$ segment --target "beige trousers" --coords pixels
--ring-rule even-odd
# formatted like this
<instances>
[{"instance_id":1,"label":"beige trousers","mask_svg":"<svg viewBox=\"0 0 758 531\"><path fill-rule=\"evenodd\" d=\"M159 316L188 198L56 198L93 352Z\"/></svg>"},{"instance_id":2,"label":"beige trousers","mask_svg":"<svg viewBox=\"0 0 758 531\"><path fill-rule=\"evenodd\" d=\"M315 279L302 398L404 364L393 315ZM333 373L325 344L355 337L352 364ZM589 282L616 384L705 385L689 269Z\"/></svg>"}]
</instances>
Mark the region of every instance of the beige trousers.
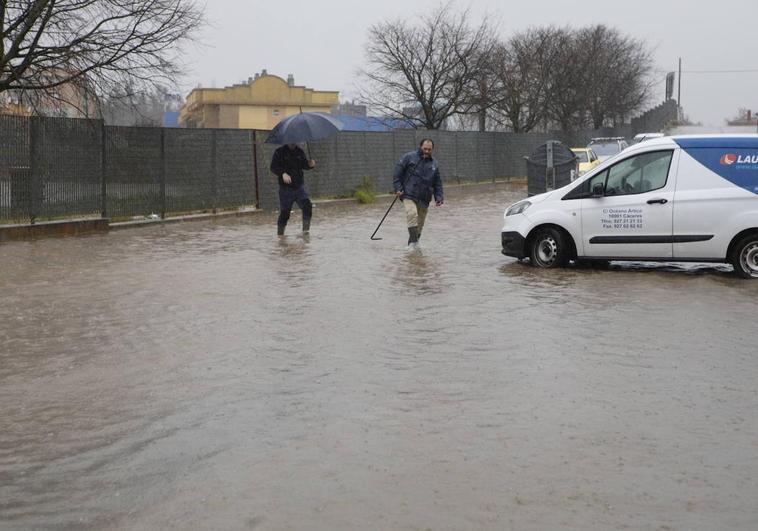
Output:
<instances>
[{"instance_id":1,"label":"beige trousers","mask_svg":"<svg viewBox=\"0 0 758 531\"><path fill-rule=\"evenodd\" d=\"M406 198L402 200L406 213L408 227L418 227L418 233L421 234L424 224L428 209L420 205L414 200Z\"/></svg>"}]
</instances>

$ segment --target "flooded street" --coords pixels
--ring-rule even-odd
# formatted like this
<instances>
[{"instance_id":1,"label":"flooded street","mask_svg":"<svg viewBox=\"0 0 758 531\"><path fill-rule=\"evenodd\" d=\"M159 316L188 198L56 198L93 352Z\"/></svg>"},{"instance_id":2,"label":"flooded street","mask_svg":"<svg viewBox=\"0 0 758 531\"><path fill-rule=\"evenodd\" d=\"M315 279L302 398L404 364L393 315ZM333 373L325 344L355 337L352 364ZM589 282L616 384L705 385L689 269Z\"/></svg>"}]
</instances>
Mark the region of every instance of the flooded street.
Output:
<instances>
[{"instance_id":1,"label":"flooded street","mask_svg":"<svg viewBox=\"0 0 758 531\"><path fill-rule=\"evenodd\" d=\"M311 236L299 235L299 211L294 212L286 238L277 239L274 214L124 229L104 235L0 244L0 529L421 529L758 529L758 282L737 279L728 265L613 264L610 269L537 270L499 254L503 207L525 195L525 189L502 186L448 191L444 208L431 208L419 251L407 251L403 211L397 204L378 234L382 241L368 239L389 204L316 206Z\"/></svg>"}]
</instances>

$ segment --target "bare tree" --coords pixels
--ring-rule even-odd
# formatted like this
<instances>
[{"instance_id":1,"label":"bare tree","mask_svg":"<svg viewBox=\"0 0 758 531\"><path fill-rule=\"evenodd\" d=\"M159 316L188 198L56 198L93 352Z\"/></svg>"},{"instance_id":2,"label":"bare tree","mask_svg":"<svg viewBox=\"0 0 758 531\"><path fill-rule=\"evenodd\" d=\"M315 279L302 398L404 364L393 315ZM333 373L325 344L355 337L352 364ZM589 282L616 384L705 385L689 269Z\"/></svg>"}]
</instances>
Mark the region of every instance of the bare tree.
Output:
<instances>
[{"instance_id":1,"label":"bare tree","mask_svg":"<svg viewBox=\"0 0 758 531\"><path fill-rule=\"evenodd\" d=\"M473 29L470 24L468 11L456 14L449 3L439 7L430 15L421 17L418 25L411 25L403 20L388 21L372 26L369 30L366 58L367 68L361 71L361 76L367 81L361 91L361 99L374 109L389 116L406 120L412 124L430 129L440 129L450 117L472 112L480 103L471 96L477 91L476 84L485 68L495 41L490 27L485 20Z\"/></svg>"},{"instance_id":2,"label":"bare tree","mask_svg":"<svg viewBox=\"0 0 758 531\"><path fill-rule=\"evenodd\" d=\"M547 90L546 107L547 114L550 119L558 124L561 130L566 131L574 130L584 127L587 123L588 78L591 74L593 61L592 56L583 49L577 37L576 31L568 30L559 33L556 37L554 44L558 53L551 65Z\"/></svg>"},{"instance_id":3,"label":"bare tree","mask_svg":"<svg viewBox=\"0 0 758 531\"><path fill-rule=\"evenodd\" d=\"M651 52L644 42L622 35L618 30L601 25L597 25L577 31L575 39L577 52L585 57L591 58L591 64L587 72L585 83L587 99L587 106L594 128L600 128L610 120L616 125L623 122L624 118L637 111L645 104L650 93L652 64Z\"/></svg>"},{"instance_id":4,"label":"bare tree","mask_svg":"<svg viewBox=\"0 0 758 531\"><path fill-rule=\"evenodd\" d=\"M33 106L65 103L81 107L81 101L98 100L112 94L124 94L124 88L129 87L137 93L144 93L161 86L175 83L181 68L178 58L178 48L203 22L203 11L194 0L0 0L0 93L11 92L19 99Z\"/></svg>"},{"instance_id":5,"label":"bare tree","mask_svg":"<svg viewBox=\"0 0 758 531\"><path fill-rule=\"evenodd\" d=\"M494 109L499 119L514 132L527 132L532 130L545 120L550 76L560 56L557 44L563 41L566 30L549 27L532 28L515 35L504 44L499 45L493 55L492 65L498 82L496 86L501 92L495 99Z\"/></svg>"},{"instance_id":6,"label":"bare tree","mask_svg":"<svg viewBox=\"0 0 758 531\"><path fill-rule=\"evenodd\" d=\"M502 94L501 81L497 74L494 61L497 49L500 45L495 41L480 52L488 55L481 61L482 67L473 74L465 102L470 109L471 115L476 117L477 129L481 132L488 130L489 122L497 123L493 116L493 110Z\"/></svg>"}]
</instances>

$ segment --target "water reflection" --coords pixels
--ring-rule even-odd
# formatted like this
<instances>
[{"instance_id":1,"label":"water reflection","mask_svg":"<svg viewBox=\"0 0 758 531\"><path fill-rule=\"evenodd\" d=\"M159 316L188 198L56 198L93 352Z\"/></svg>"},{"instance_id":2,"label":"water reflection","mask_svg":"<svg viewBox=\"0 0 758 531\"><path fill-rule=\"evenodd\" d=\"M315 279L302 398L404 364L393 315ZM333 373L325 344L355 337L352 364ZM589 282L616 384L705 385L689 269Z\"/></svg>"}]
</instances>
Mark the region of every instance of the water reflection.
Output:
<instances>
[{"instance_id":1,"label":"water reflection","mask_svg":"<svg viewBox=\"0 0 758 531\"><path fill-rule=\"evenodd\" d=\"M457 199L452 190L447 208L436 210L420 250L406 250L403 215L388 220L383 243L368 240L388 203L320 210L311 234L275 237L275 218L237 219L117 231L105 236L3 244L0 253L0 529L162 529L174 527L235 530L263 520L270 529L435 528L560 528L570 506L573 528L611 528L619 522L686 522L691 516L682 499L713 501L696 515L702 528L723 528L723 506L740 522L755 522L758 464L750 457L758 427L756 328L752 326L758 283L735 279L726 265L613 264L607 269L539 270L498 254L502 205L513 202L515 193L491 191ZM705 464L699 456L713 447L734 449Z\"/></svg>"},{"instance_id":2,"label":"water reflection","mask_svg":"<svg viewBox=\"0 0 758 531\"><path fill-rule=\"evenodd\" d=\"M409 247L398 259L399 263L393 276L395 286L401 287L405 291L409 291L419 295L436 294L442 294L445 290L445 283L442 276L433 259L426 257L424 251L421 247Z\"/></svg>"}]
</instances>

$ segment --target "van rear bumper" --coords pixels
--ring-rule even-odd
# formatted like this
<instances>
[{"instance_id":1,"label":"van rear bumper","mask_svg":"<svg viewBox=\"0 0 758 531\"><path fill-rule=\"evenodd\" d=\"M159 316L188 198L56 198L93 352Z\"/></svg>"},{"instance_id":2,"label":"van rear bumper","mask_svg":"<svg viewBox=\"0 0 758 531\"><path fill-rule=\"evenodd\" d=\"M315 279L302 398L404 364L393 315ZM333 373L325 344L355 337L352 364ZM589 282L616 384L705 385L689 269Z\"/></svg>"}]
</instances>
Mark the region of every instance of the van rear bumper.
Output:
<instances>
[{"instance_id":1,"label":"van rear bumper","mask_svg":"<svg viewBox=\"0 0 758 531\"><path fill-rule=\"evenodd\" d=\"M505 231L501 233L502 253L504 255L521 259L525 257L525 238L519 233L515 231Z\"/></svg>"}]
</instances>

